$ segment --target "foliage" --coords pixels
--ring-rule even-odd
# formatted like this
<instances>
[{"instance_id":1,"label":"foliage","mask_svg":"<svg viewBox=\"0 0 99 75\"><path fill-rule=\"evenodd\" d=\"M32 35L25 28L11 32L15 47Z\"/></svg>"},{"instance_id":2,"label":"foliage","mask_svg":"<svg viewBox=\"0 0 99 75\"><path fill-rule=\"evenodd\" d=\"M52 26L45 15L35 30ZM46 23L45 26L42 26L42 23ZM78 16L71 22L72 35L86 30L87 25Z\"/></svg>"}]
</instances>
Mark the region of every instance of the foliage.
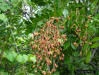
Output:
<instances>
[{"instance_id":1,"label":"foliage","mask_svg":"<svg viewBox=\"0 0 99 75\"><path fill-rule=\"evenodd\" d=\"M98 61L99 55L99 50L98 52L99 46L99 13L99 1L97 0L0 0L0 75L27 75L25 74L31 75L35 75L40 74L40 72L34 73L37 68L36 66L34 69L33 65L35 65L38 60L36 59L38 58L35 52L35 49L32 49L29 45L31 42L31 38L34 38L33 33L38 32L42 35L42 33L40 33L40 29L44 27L45 23L49 21L52 17L59 19L58 23L55 20L52 24L59 28L61 26L65 29L59 29L60 34L59 36L63 35L63 34L67 36L64 40L59 38L57 42L60 42L60 46L62 49L61 53L64 53L64 60L57 63L58 67L54 73L52 74L55 75L62 75L66 74L75 75L75 71L78 70L97 70L97 66L99 66L99 59ZM42 68L47 65L45 62ZM57 57L57 61L59 59L58 55ZM99 72L96 72L96 75L99 73ZM86 75L90 75L92 74L88 74ZM45 30L44 33L46 33ZM64 42L64 44L61 43ZM66 40L68 41L63 41ZM50 68L52 67L51 65Z\"/></svg>"}]
</instances>

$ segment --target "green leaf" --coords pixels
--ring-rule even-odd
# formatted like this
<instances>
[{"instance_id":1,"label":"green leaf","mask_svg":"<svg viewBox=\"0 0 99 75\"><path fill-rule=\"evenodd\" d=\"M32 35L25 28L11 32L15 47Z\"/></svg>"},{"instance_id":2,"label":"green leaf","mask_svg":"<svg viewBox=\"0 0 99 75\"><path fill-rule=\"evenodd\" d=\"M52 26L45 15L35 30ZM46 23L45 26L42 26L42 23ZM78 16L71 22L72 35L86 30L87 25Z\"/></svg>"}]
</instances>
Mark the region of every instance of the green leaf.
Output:
<instances>
[{"instance_id":1,"label":"green leaf","mask_svg":"<svg viewBox=\"0 0 99 75\"><path fill-rule=\"evenodd\" d=\"M53 75L60 75L59 72L54 72L56 73L52 74Z\"/></svg>"},{"instance_id":2,"label":"green leaf","mask_svg":"<svg viewBox=\"0 0 99 75\"><path fill-rule=\"evenodd\" d=\"M23 58L24 61L22 62L26 63L28 60L28 56L24 54L23 57Z\"/></svg>"},{"instance_id":3,"label":"green leaf","mask_svg":"<svg viewBox=\"0 0 99 75\"><path fill-rule=\"evenodd\" d=\"M1 48L0 50L0 55L1 53Z\"/></svg>"},{"instance_id":4,"label":"green leaf","mask_svg":"<svg viewBox=\"0 0 99 75\"><path fill-rule=\"evenodd\" d=\"M91 42L99 41L99 37L96 37L92 39Z\"/></svg>"},{"instance_id":5,"label":"green leaf","mask_svg":"<svg viewBox=\"0 0 99 75\"><path fill-rule=\"evenodd\" d=\"M21 2L21 0L11 0L11 4L12 3L14 7L18 7L16 6L20 3L18 2Z\"/></svg>"},{"instance_id":6,"label":"green leaf","mask_svg":"<svg viewBox=\"0 0 99 75\"><path fill-rule=\"evenodd\" d=\"M0 9L3 11L8 11L6 10L10 9L10 5L6 4L8 3L4 1L6 0L0 0Z\"/></svg>"},{"instance_id":7,"label":"green leaf","mask_svg":"<svg viewBox=\"0 0 99 75\"><path fill-rule=\"evenodd\" d=\"M20 54L19 54L16 59L18 61L16 62L23 63L23 56Z\"/></svg>"},{"instance_id":8,"label":"green leaf","mask_svg":"<svg viewBox=\"0 0 99 75\"><path fill-rule=\"evenodd\" d=\"M86 43L82 49L83 56L84 55L86 54L86 49L87 51L89 47L88 43L87 45Z\"/></svg>"},{"instance_id":9,"label":"green leaf","mask_svg":"<svg viewBox=\"0 0 99 75\"><path fill-rule=\"evenodd\" d=\"M99 47L99 43L96 43L92 45L91 48L95 48Z\"/></svg>"},{"instance_id":10,"label":"green leaf","mask_svg":"<svg viewBox=\"0 0 99 75\"><path fill-rule=\"evenodd\" d=\"M85 62L86 60L86 63L89 63L91 58L91 52L90 50L87 54L86 58Z\"/></svg>"},{"instance_id":11,"label":"green leaf","mask_svg":"<svg viewBox=\"0 0 99 75\"><path fill-rule=\"evenodd\" d=\"M73 62L73 59L70 55L70 57L65 57L65 64L69 64L68 65L72 62Z\"/></svg>"},{"instance_id":12,"label":"green leaf","mask_svg":"<svg viewBox=\"0 0 99 75\"><path fill-rule=\"evenodd\" d=\"M43 21L39 21L37 24L39 26L41 26L43 23Z\"/></svg>"},{"instance_id":13,"label":"green leaf","mask_svg":"<svg viewBox=\"0 0 99 75\"><path fill-rule=\"evenodd\" d=\"M18 72L14 75L26 75L25 72L21 71L19 72Z\"/></svg>"},{"instance_id":14,"label":"green leaf","mask_svg":"<svg viewBox=\"0 0 99 75\"><path fill-rule=\"evenodd\" d=\"M30 73L27 75L36 75L31 73Z\"/></svg>"},{"instance_id":15,"label":"green leaf","mask_svg":"<svg viewBox=\"0 0 99 75\"><path fill-rule=\"evenodd\" d=\"M13 62L15 59L17 55L17 53L13 51L8 51L4 52L4 57L8 59L9 61Z\"/></svg>"},{"instance_id":16,"label":"green leaf","mask_svg":"<svg viewBox=\"0 0 99 75\"><path fill-rule=\"evenodd\" d=\"M31 61L35 63L36 61L36 56L35 56L31 54L27 55L29 56L29 61Z\"/></svg>"},{"instance_id":17,"label":"green leaf","mask_svg":"<svg viewBox=\"0 0 99 75\"><path fill-rule=\"evenodd\" d=\"M0 14L0 20L5 21L3 22L7 22L7 18L4 14Z\"/></svg>"},{"instance_id":18,"label":"green leaf","mask_svg":"<svg viewBox=\"0 0 99 75\"><path fill-rule=\"evenodd\" d=\"M16 60L20 63L24 64L25 63L28 61L28 56L24 54L25 55L18 54L20 55L18 55Z\"/></svg>"},{"instance_id":19,"label":"green leaf","mask_svg":"<svg viewBox=\"0 0 99 75\"><path fill-rule=\"evenodd\" d=\"M8 73L6 72L0 72L0 75L8 75Z\"/></svg>"},{"instance_id":20,"label":"green leaf","mask_svg":"<svg viewBox=\"0 0 99 75\"><path fill-rule=\"evenodd\" d=\"M64 46L64 50L65 50L70 46L70 42L69 41L65 43Z\"/></svg>"}]
</instances>

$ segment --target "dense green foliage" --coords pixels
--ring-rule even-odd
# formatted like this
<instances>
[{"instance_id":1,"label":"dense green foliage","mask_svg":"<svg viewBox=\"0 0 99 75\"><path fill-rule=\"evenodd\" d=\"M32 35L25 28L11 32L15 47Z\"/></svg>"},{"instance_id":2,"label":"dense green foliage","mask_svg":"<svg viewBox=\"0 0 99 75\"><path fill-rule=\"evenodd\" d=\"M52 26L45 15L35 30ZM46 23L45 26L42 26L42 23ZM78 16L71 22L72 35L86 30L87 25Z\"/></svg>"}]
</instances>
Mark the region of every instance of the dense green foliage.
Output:
<instances>
[{"instance_id":1,"label":"dense green foliage","mask_svg":"<svg viewBox=\"0 0 99 75\"><path fill-rule=\"evenodd\" d=\"M44 25L46 23L52 18L55 18L60 20L56 23L53 23L57 26L64 26L64 30L59 29L59 30L62 35L66 35L65 41L63 45L61 43L62 53L64 53L64 60L62 61L58 61L58 67L55 72L50 75L75 75L75 73L78 73L77 70L90 70L94 71L95 69L95 73L86 73L86 75L99 75L99 67L98 69L99 63L99 1L97 0L0 0L0 75L41 75L43 74L39 72L40 71L36 72L34 71L38 68L36 66L34 69L33 65L35 65L36 61L36 54L32 53L34 52L32 48L28 45L31 43L31 38L33 38L33 33L38 32ZM84 75L84 73L81 73L77 75ZM57 60L60 58L56 58ZM63 40L58 40L61 41Z\"/></svg>"}]
</instances>

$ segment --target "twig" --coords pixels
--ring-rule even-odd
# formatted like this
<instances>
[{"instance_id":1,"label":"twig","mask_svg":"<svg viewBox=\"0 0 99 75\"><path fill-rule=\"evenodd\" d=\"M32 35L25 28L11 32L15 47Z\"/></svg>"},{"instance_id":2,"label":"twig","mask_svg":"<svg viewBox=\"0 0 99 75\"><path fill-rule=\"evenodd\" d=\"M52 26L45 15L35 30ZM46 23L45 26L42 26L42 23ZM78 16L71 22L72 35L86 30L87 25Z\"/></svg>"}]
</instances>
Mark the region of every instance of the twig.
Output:
<instances>
[{"instance_id":1,"label":"twig","mask_svg":"<svg viewBox=\"0 0 99 75\"><path fill-rule=\"evenodd\" d=\"M97 48L95 49L94 49L90 59L91 59L90 62L94 56L96 52L97 49L98 51L98 48Z\"/></svg>"}]
</instances>

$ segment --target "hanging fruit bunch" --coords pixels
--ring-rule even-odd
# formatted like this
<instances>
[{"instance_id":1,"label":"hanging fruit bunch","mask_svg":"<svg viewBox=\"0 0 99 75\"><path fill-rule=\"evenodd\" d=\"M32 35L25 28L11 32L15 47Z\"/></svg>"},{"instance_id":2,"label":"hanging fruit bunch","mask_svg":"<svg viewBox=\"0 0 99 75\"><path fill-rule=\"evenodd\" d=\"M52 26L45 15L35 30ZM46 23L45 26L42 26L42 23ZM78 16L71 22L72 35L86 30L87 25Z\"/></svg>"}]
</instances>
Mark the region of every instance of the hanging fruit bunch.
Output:
<instances>
[{"instance_id":1,"label":"hanging fruit bunch","mask_svg":"<svg viewBox=\"0 0 99 75\"><path fill-rule=\"evenodd\" d=\"M56 61L60 60L60 61L64 60L64 54L62 52L61 44L65 44L64 43L66 40L66 36L65 34L61 34L59 30L60 29L64 29L64 26L63 25L57 26L59 25L56 25L59 20L60 19L52 17L48 22L44 24L43 28L40 29L40 32L34 33L33 34L34 38L32 39L32 43L28 46L31 46L33 50L33 54L35 55L36 53L36 60L37 60L35 65L31 66L34 68L34 67L38 68L34 71L37 72L38 72L38 71L44 75L50 75L54 72L55 72L58 66L58 62ZM54 23L55 22L57 23Z\"/></svg>"}]
</instances>

